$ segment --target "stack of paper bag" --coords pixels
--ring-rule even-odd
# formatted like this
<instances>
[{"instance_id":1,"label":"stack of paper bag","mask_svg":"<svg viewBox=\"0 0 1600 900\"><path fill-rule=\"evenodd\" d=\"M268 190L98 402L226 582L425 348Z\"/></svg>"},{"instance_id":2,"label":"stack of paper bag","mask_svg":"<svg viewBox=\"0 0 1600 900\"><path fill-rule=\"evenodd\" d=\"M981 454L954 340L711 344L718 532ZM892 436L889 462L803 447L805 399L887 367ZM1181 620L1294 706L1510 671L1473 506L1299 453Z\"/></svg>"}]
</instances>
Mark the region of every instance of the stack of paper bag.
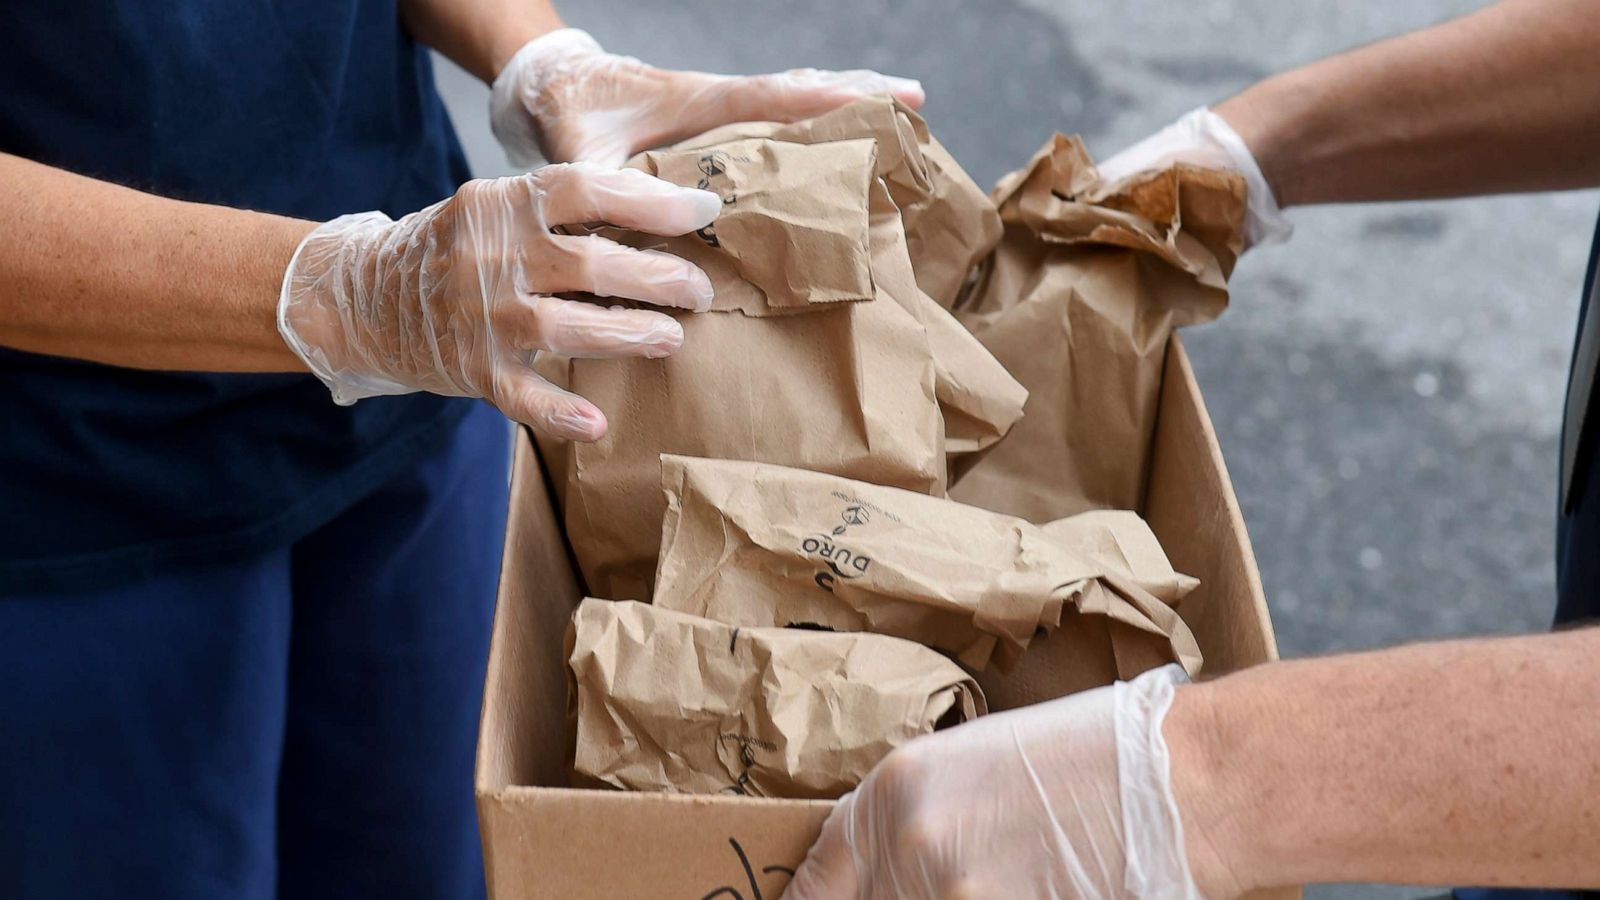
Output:
<instances>
[{"instance_id":1,"label":"stack of paper bag","mask_svg":"<svg viewBox=\"0 0 1600 900\"><path fill-rule=\"evenodd\" d=\"M947 652L975 671L984 669L992 657L1009 670L1037 638L1056 632L1065 610L1075 611L1081 627L1054 637L1060 646L1106 644L1113 656L1137 661L1180 662L1193 674L1202 664L1194 637L1172 606L1197 583L1173 571L1148 527L1133 514L1099 514L1040 527L1017 518L942 499L814 472L762 464L667 456L661 463L667 506L654 604L740 626L798 626L893 635Z\"/></svg>"},{"instance_id":2,"label":"stack of paper bag","mask_svg":"<svg viewBox=\"0 0 1600 900\"><path fill-rule=\"evenodd\" d=\"M1225 281L1239 252L1245 203L1242 182L1231 174L1181 165L1115 185L1102 185L1080 140L1058 136L1022 170L1004 178L994 191L1006 231L971 290L958 301L956 314L1030 392L1023 419L1004 440L983 455L953 462L951 497L1041 523L1095 508L1141 508L1168 337L1172 328L1216 318L1227 304Z\"/></svg>"},{"instance_id":3,"label":"stack of paper bag","mask_svg":"<svg viewBox=\"0 0 1600 900\"><path fill-rule=\"evenodd\" d=\"M833 799L853 788L886 753L916 737L986 712L982 692L960 668L933 651L904 640L872 634L830 634L783 629L740 628L633 602L587 599L578 607L567 640L577 727L576 772L618 788L693 793L729 792L764 797Z\"/></svg>"},{"instance_id":4,"label":"stack of paper bag","mask_svg":"<svg viewBox=\"0 0 1600 900\"><path fill-rule=\"evenodd\" d=\"M832 798L849 789L893 746L998 706L1006 709L1123 679L1172 661L1195 673L1202 663L1195 639L1174 608L1196 584L1173 567L1136 510L1141 504L1170 329L1220 314L1244 216L1243 188L1234 176L1181 166L1114 185L1101 184L1080 142L1059 136L986 199L909 109L887 98L865 100L807 122L735 124L629 162L666 180L718 192L726 208L713 226L668 239L601 225L586 229L634 246L679 254L705 269L717 293L711 312L680 316L686 345L667 360L538 360L541 373L607 410L614 426L599 443L570 445L540 437L578 565L592 594L577 610L569 645L579 774L624 789Z\"/></svg>"},{"instance_id":5,"label":"stack of paper bag","mask_svg":"<svg viewBox=\"0 0 1600 900\"><path fill-rule=\"evenodd\" d=\"M920 146L900 128L905 114L889 103L860 109L862 138L830 140L831 130L789 135L818 143L747 138L644 154L632 163L668 180L717 191L726 205L715 225L695 235L664 239L607 228L602 233L637 246L658 248L686 257L707 270L717 295L711 312L678 317L686 332L683 349L663 360L574 360L550 356L538 362L541 374L595 402L615 424L598 443L568 445L542 438L577 561L592 594L617 599L650 597L664 503L658 489L660 453L770 462L837 474L934 495L946 492L946 453L972 453L997 441L1019 417L1026 394L991 354L917 285L891 183L908 192L916 167L907 148ZM957 206L950 191L928 188L920 217L933 247L954 242L932 225ZM879 152L892 134L891 153Z\"/></svg>"}]
</instances>

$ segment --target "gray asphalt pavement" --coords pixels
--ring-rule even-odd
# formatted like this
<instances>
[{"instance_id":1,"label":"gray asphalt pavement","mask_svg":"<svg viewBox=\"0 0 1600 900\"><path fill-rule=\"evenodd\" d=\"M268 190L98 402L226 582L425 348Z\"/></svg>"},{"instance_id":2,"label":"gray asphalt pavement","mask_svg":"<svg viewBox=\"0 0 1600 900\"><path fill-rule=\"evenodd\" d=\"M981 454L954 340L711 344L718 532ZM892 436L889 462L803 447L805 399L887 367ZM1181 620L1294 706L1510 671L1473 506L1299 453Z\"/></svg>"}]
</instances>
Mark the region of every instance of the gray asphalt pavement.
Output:
<instances>
[{"instance_id":1,"label":"gray asphalt pavement","mask_svg":"<svg viewBox=\"0 0 1600 900\"><path fill-rule=\"evenodd\" d=\"M1251 531L1285 655L1305 655L1447 636L1524 632L1543 628L1553 609L1552 533L1561 395L1586 255L1600 196L1586 194L1296 211L1297 234L1288 246L1255 251L1239 265L1230 313L1186 334ZM1171 0L974 2L970 0L859 0L849 3L798 3L781 0L591 0L562 10L609 48L665 65L748 73L796 66L871 67L924 80L930 126L983 185L1019 165L1055 130L1082 133L1096 154L1107 155L1199 104L1226 96L1270 72L1485 5L1467 0ZM478 174L503 173L506 164L487 133L484 89L448 67L440 75ZM1364 885L1313 889L1315 899L1421 897L1421 890Z\"/></svg>"}]
</instances>

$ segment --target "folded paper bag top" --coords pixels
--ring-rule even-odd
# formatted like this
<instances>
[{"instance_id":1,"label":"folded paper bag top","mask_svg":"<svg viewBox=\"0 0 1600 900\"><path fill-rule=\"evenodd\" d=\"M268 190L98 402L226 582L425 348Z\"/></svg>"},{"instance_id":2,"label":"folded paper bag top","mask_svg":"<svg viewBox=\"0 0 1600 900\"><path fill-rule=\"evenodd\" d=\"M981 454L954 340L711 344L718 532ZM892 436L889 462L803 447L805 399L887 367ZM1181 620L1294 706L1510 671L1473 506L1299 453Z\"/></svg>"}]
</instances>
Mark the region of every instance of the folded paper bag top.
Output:
<instances>
[{"instance_id":1,"label":"folded paper bag top","mask_svg":"<svg viewBox=\"0 0 1600 900\"><path fill-rule=\"evenodd\" d=\"M1059 625L1064 608L1117 621L1124 640L1146 644L1160 657L1198 671L1201 657L1191 632L1171 607L1138 583L1145 577L1174 600L1196 584L1148 554L1155 541L1113 532L1149 531L1135 516L1056 525L1049 531L1019 519L946 500L814 472L763 464L664 456L661 465L667 504L654 604L742 626L812 625L838 631L872 631L910 639L953 655L977 671L995 657L1008 669L1039 634Z\"/></svg>"},{"instance_id":2,"label":"folded paper bag top","mask_svg":"<svg viewBox=\"0 0 1600 900\"><path fill-rule=\"evenodd\" d=\"M675 149L693 149L753 136L807 144L871 137L878 146L878 171L901 212L917 285L943 308L951 307L973 268L994 246L1001 236L1001 223L993 202L931 134L924 120L912 109L887 96L874 96L856 101L820 116L788 124L759 122L728 125L676 145Z\"/></svg>"},{"instance_id":3,"label":"folded paper bag top","mask_svg":"<svg viewBox=\"0 0 1600 900\"><path fill-rule=\"evenodd\" d=\"M717 289L712 309L737 310L753 316L779 314L812 304L870 300L874 297L869 230L869 193L874 180L876 146L872 140L838 141L814 146L770 140L745 139L692 151L655 151L643 154L641 167L664 180L714 191L723 196L724 208L716 221L691 238L665 242L662 238L614 229L600 229L603 234L638 246L662 245L705 268Z\"/></svg>"},{"instance_id":4,"label":"folded paper bag top","mask_svg":"<svg viewBox=\"0 0 1600 900\"><path fill-rule=\"evenodd\" d=\"M577 728L574 768L578 773L622 789L696 793L736 793L767 797L832 799L852 789L886 753L916 737L987 712L982 693L963 670L934 651L906 641L873 634L836 634L792 629L740 628L634 602L586 599L577 608L567 641Z\"/></svg>"},{"instance_id":5,"label":"folded paper bag top","mask_svg":"<svg viewBox=\"0 0 1600 900\"><path fill-rule=\"evenodd\" d=\"M1081 139L1057 134L1020 170L1002 177L994 191L1004 225L1020 225L1046 243L1123 247L1149 253L1208 288L1223 289L1243 246L1244 184L1238 174L1179 163L1114 183L1102 182ZM1196 290L1173 303L1198 319L1185 317L1182 325L1217 315L1225 305L1226 295Z\"/></svg>"},{"instance_id":6,"label":"folded paper bag top","mask_svg":"<svg viewBox=\"0 0 1600 900\"><path fill-rule=\"evenodd\" d=\"M665 238L602 230L637 245L665 249L701 263L719 295L713 312L678 317L686 332L684 348L664 360L575 360L542 356L535 367L551 381L583 395L613 416L613 426L601 442L576 446L541 438L578 563L591 593L615 599L644 599L650 595L664 504L659 491L658 457L662 452L766 461L830 472L937 495L944 492L947 450L973 450L999 439L1020 414L1025 392L972 336L916 287L896 206L875 171L874 142L856 139L811 145L743 139L711 148L647 154L635 162L689 183L708 182L726 201L723 216L708 233ZM823 274L822 269L853 269L861 215L866 215L866 270ZM833 247L824 260L794 249L807 244ZM871 300L853 297L870 286Z\"/></svg>"},{"instance_id":7,"label":"folded paper bag top","mask_svg":"<svg viewBox=\"0 0 1600 900\"><path fill-rule=\"evenodd\" d=\"M1023 420L988 454L951 463L951 497L1040 522L1099 508L1138 508L1142 503L1167 345L1173 328L1216 318L1227 304L1226 279L1239 252L1245 207L1242 182L1236 175L1181 165L1113 185L1101 185L1082 142L1057 135L1023 170L1004 177L995 190L1006 232L956 309L957 316L1030 392Z\"/></svg>"}]
</instances>

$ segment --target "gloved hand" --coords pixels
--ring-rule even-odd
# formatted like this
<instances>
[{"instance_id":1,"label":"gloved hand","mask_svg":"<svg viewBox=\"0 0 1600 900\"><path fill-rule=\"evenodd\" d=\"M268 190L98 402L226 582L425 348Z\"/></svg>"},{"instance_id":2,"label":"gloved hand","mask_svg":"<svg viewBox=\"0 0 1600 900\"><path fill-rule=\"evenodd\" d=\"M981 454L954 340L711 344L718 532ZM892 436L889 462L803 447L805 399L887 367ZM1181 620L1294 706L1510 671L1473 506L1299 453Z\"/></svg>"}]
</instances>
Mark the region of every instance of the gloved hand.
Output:
<instances>
[{"instance_id":1,"label":"gloved hand","mask_svg":"<svg viewBox=\"0 0 1600 900\"><path fill-rule=\"evenodd\" d=\"M830 814L821 836L782 897L787 900L941 900L952 897L1007 898L1198 900L1202 895L1190 869L1169 770L1168 749L1161 728L1183 670L1173 664L1122 683L1030 707L995 714L912 742L891 754Z\"/></svg>"},{"instance_id":2,"label":"gloved hand","mask_svg":"<svg viewBox=\"0 0 1600 900\"><path fill-rule=\"evenodd\" d=\"M1201 108L1190 112L1162 130L1116 155L1096 167L1105 184L1114 184L1140 173L1164 168L1178 162L1235 171L1244 179L1247 187L1247 203L1245 238L1247 247L1280 243L1292 236L1293 226L1284 218L1270 185L1247 145L1229 123L1209 109Z\"/></svg>"},{"instance_id":3,"label":"gloved hand","mask_svg":"<svg viewBox=\"0 0 1600 900\"><path fill-rule=\"evenodd\" d=\"M715 193L680 187L635 170L610 170L587 164L553 165L522 176L468 182L453 197L395 221L378 212L348 215L318 226L304 239L286 271L278 308L279 333L344 406L364 397L420 391L488 399L511 418L564 439L598 440L607 422L598 407L541 379L530 367L535 353L549 351L580 357L666 356L682 345L682 326L663 313L556 298L557 292L584 292L694 310L710 307L712 284L698 266L663 252L630 248L600 237L553 234L551 226L602 221L661 235L682 235L710 224L722 205Z\"/></svg>"},{"instance_id":4,"label":"gloved hand","mask_svg":"<svg viewBox=\"0 0 1600 900\"><path fill-rule=\"evenodd\" d=\"M544 158L553 161L587 160L618 167L635 152L679 140L728 123L755 120L788 122L817 115L864 96L886 92L917 108L925 97L919 82L863 70L836 72L802 69L775 74L743 77L658 69L633 58L608 53L585 31L568 28L545 34L522 47L495 78L491 99L491 126L514 166L527 167Z\"/></svg>"}]
</instances>

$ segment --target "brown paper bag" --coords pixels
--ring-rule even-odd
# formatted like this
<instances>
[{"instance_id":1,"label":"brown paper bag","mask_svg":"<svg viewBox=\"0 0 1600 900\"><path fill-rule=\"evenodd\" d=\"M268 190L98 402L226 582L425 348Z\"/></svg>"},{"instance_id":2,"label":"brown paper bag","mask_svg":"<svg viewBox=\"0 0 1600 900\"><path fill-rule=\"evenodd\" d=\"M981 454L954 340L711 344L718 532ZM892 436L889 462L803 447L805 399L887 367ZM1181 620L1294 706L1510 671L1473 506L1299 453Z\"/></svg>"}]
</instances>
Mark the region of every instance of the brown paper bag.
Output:
<instances>
[{"instance_id":1,"label":"brown paper bag","mask_svg":"<svg viewBox=\"0 0 1600 900\"><path fill-rule=\"evenodd\" d=\"M886 753L916 737L985 713L983 694L960 668L933 651L905 641L878 635L735 627L634 602L587 599L578 607L567 642L577 725L575 771L622 789L698 793L731 792L756 796L833 799L853 788Z\"/></svg>"},{"instance_id":2,"label":"brown paper bag","mask_svg":"<svg viewBox=\"0 0 1600 900\"><path fill-rule=\"evenodd\" d=\"M805 144L869 138L878 146L877 170L900 212L916 283L939 310L929 309L924 316L938 369L935 390L945 422L947 452L952 458L979 451L998 441L1021 416L1027 393L967 330L946 313L976 265L998 242L1002 226L993 203L928 131L925 122L912 110L889 96L864 98L821 116L791 124L741 123L725 126L676 145L677 149L706 148L745 138L759 137Z\"/></svg>"},{"instance_id":3,"label":"brown paper bag","mask_svg":"<svg viewBox=\"0 0 1600 900\"><path fill-rule=\"evenodd\" d=\"M1192 634L1169 606L1137 583L1149 566L1153 583L1185 593L1195 582L1173 573L1163 554L1156 566L1146 554L1154 539L1117 534L1144 527L1138 518L1056 525L1053 532L1012 517L937 498L808 471L762 464L667 456L660 463L667 504L654 604L742 626L817 626L836 631L870 631L910 639L952 654L972 669L982 670L993 656L1008 669L1036 637L1059 626L1064 607L1119 623L1119 641L1144 645L1150 654L1197 671L1201 659Z\"/></svg>"},{"instance_id":4,"label":"brown paper bag","mask_svg":"<svg viewBox=\"0 0 1600 900\"><path fill-rule=\"evenodd\" d=\"M943 421L948 465L955 465L961 457L986 449L1004 437L1022 417L1027 392L975 337L947 311L933 304L926 294L921 294L927 338L935 366L935 395Z\"/></svg>"},{"instance_id":5,"label":"brown paper bag","mask_svg":"<svg viewBox=\"0 0 1600 900\"><path fill-rule=\"evenodd\" d=\"M1079 140L1057 136L1024 170L1005 177L995 190L1006 232L972 290L957 303L957 316L1030 392L1023 421L986 454L952 464L952 498L1042 522L1093 508L1140 508L1167 344L1172 328L1215 318L1227 305L1226 280L1239 251L1245 205L1242 182L1234 175L1181 165L1114 186L1101 185Z\"/></svg>"},{"instance_id":6,"label":"brown paper bag","mask_svg":"<svg viewBox=\"0 0 1600 900\"><path fill-rule=\"evenodd\" d=\"M686 332L684 349L664 360L572 360L544 357L536 367L548 378L589 398L614 418L612 430L599 443L571 446L547 439L540 442L557 484L570 539L591 593L616 599L649 597L664 505L659 492L658 454L665 452L774 462L846 475L932 494L944 493L947 449L972 450L997 440L1020 413L1024 393L984 348L916 287L897 210L876 170L875 143L865 139L805 145L748 138L696 150L645 153L639 165L667 179L719 191L727 205L718 222L698 235L665 238L601 229L618 240L681 254L705 268L717 291L712 313L679 316ZM943 411L947 403L956 436L947 444Z\"/></svg>"},{"instance_id":7,"label":"brown paper bag","mask_svg":"<svg viewBox=\"0 0 1600 900\"><path fill-rule=\"evenodd\" d=\"M997 708L1015 708L1124 680L1173 661L1166 649L1148 639L1142 623L1096 612L1100 609L1120 610L1124 601L1140 609L1166 628L1177 616L1154 606L1149 599L1152 595L1168 607L1175 606L1199 584L1195 578L1175 572L1151 529L1136 513L1120 510L1099 510L1080 514L1039 526L1049 537L1105 565L1111 574L1091 588L1093 594L1065 613L1059 628L1036 639L1018 663L1008 671L978 673L977 679ZM1180 660L1191 675L1198 675L1202 664L1197 653L1190 659L1183 644ZM1180 621L1175 627L1187 634Z\"/></svg>"},{"instance_id":8,"label":"brown paper bag","mask_svg":"<svg viewBox=\"0 0 1600 900\"><path fill-rule=\"evenodd\" d=\"M1001 236L1001 224L993 202L928 130L926 123L915 111L886 95L861 99L824 115L790 124L740 123L723 127L676 145L679 150L704 147L742 138L760 137L805 144L863 138L876 140L879 170L902 216L909 252L918 286L945 309L953 304L973 267L989 253Z\"/></svg>"},{"instance_id":9,"label":"brown paper bag","mask_svg":"<svg viewBox=\"0 0 1600 900\"><path fill-rule=\"evenodd\" d=\"M1138 514L1127 510L1095 510L1041 525L1042 531L1056 541L1106 566L1111 573L1124 577L1170 606L1175 606L1198 586L1198 580L1174 570L1154 533Z\"/></svg>"}]
</instances>

